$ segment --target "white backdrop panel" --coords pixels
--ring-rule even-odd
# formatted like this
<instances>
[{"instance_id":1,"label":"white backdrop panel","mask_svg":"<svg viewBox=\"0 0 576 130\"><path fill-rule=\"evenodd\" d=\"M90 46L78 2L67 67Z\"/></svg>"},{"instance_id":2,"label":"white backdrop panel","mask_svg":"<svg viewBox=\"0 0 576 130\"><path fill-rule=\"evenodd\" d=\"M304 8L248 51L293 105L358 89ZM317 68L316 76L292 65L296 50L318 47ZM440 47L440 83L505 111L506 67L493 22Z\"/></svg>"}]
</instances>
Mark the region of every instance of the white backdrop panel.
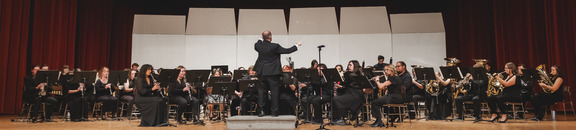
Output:
<instances>
[{"instance_id":1,"label":"white backdrop panel","mask_svg":"<svg viewBox=\"0 0 576 130\"><path fill-rule=\"evenodd\" d=\"M393 39L394 47L393 45L394 53L394 61L405 61L408 70L412 71L411 65L420 65L428 67L434 67L435 71L438 72L438 67L445 64L444 58L446 57L445 33L441 32L442 33L416 33L394 34L392 35Z\"/></svg>"},{"instance_id":2,"label":"white backdrop panel","mask_svg":"<svg viewBox=\"0 0 576 130\"><path fill-rule=\"evenodd\" d=\"M289 34L292 35L321 34L339 34L339 33L335 9L334 7L323 7L321 8L292 8L290 11L290 26Z\"/></svg>"},{"instance_id":3,"label":"white backdrop panel","mask_svg":"<svg viewBox=\"0 0 576 130\"><path fill-rule=\"evenodd\" d=\"M186 34L201 35L230 35L236 34L236 25L234 12L234 8L189 8L188 16L187 19Z\"/></svg>"},{"instance_id":4,"label":"white backdrop panel","mask_svg":"<svg viewBox=\"0 0 576 130\"><path fill-rule=\"evenodd\" d=\"M239 9L238 28L238 35L260 35L265 30L270 30L273 35L286 35L287 31L286 22L284 12L282 9Z\"/></svg>"},{"instance_id":5,"label":"white backdrop panel","mask_svg":"<svg viewBox=\"0 0 576 130\"><path fill-rule=\"evenodd\" d=\"M230 71L232 68L236 68L236 41L237 35L186 35L186 42L185 47L185 53L186 57L185 62L185 66L188 69L209 69L213 65L229 65Z\"/></svg>"},{"instance_id":6,"label":"white backdrop panel","mask_svg":"<svg viewBox=\"0 0 576 130\"><path fill-rule=\"evenodd\" d=\"M184 15L142 15L138 14L134 16L133 34L171 34L175 35L180 34L184 34L185 32L185 24L186 16Z\"/></svg>"},{"instance_id":7,"label":"white backdrop panel","mask_svg":"<svg viewBox=\"0 0 576 130\"><path fill-rule=\"evenodd\" d=\"M282 65L289 65L285 57L291 57L295 64L294 66L297 68L304 67L310 67L310 64L313 59L319 60L318 46L321 45L326 45L321 51L321 55L322 57L321 62L325 64L330 68L340 63L339 57L340 57L339 35L289 35L289 39L284 43L282 43L283 47L289 47L293 46L296 42L301 41L303 45L299 47L299 50L291 54L287 55L282 55Z\"/></svg>"},{"instance_id":8,"label":"white backdrop panel","mask_svg":"<svg viewBox=\"0 0 576 130\"><path fill-rule=\"evenodd\" d=\"M391 33L389 21L387 11L385 6L377 6L373 7L341 7L340 28L340 34L372 34L387 33Z\"/></svg>"},{"instance_id":9,"label":"white backdrop panel","mask_svg":"<svg viewBox=\"0 0 576 130\"><path fill-rule=\"evenodd\" d=\"M132 55L132 62L138 63L141 65L146 64L150 64L154 66L154 68L174 68L178 66L184 64L185 54L186 49L184 48L186 39L184 35L170 35L148 34L133 34Z\"/></svg>"},{"instance_id":10,"label":"white backdrop panel","mask_svg":"<svg viewBox=\"0 0 576 130\"><path fill-rule=\"evenodd\" d=\"M345 68L350 60L357 60L361 63L364 59L367 66L376 64L378 55L383 55L385 58L385 62L389 62L389 57L393 56L391 51L392 49L392 45L391 34L340 34L340 62ZM393 58L396 60L396 57Z\"/></svg>"}]
</instances>

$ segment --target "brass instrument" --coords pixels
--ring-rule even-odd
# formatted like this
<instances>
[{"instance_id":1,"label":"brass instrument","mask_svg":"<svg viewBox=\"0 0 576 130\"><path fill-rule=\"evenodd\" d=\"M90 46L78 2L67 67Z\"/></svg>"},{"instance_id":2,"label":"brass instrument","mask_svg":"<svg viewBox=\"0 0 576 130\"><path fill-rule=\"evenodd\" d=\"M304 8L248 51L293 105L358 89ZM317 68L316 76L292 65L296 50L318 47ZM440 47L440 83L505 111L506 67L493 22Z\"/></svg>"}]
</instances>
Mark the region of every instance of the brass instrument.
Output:
<instances>
[{"instance_id":1,"label":"brass instrument","mask_svg":"<svg viewBox=\"0 0 576 130\"><path fill-rule=\"evenodd\" d=\"M45 83L41 83L43 84L41 88L40 89L40 93L39 91L38 96L46 96L47 94L46 90L45 89L46 84Z\"/></svg>"},{"instance_id":2,"label":"brass instrument","mask_svg":"<svg viewBox=\"0 0 576 130\"><path fill-rule=\"evenodd\" d=\"M439 90L440 90L438 81L436 80L431 80L427 81L425 88L425 91L430 94L438 94Z\"/></svg>"},{"instance_id":3,"label":"brass instrument","mask_svg":"<svg viewBox=\"0 0 576 130\"><path fill-rule=\"evenodd\" d=\"M491 96L500 94L500 92L502 92L504 87L503 86L496 78L497 75L496 74L500 74L505 73L503 72L499 73L495 73L495 74L495 76L491 76L493 75L488 75L489 80L487 89L486 93L487 91L487 96Z\"/></svg>"},{"instance_id":4,"label":"brass instrument","mask_svg":"<svg viewBox=\"0 0 576 130\"><path fill-rule=\"evenodd\" d=\"M480 64L485 65L487 64L488 60L484 59L472 59L474 60L476 64Z\"/></svg>"},{"instance_id":5,"label":"brass instrument","mask_svg":"<svg viewBox=\"0 0 576 130\"><path fill-rule=\"evenodd\" d=\"M468 75L462 80L457 82L455 87L454 98L456 98L459 93L464 93L462 94L466 95L468 90L466 90L464 86L466 85L470 85L470 76L472 75Z\"/></svg>"},{"instance_id":6,"label":"brass instrument","mask_svg":"<svg viewBox=\"0 0 576 130\"><path fill-rule=\"evenodd\" d=\"M554 84L549 76L547 75L545 67L545 64L542 64L535 68L537 69L535 70L537 70L539 75L540 75L541 80L538 80L539 83L543 83L549 86L552 86ZM556 92L545 87L541 87L544 92L547 93L553 93Z\"/></svg>"},{"instance_id":7,"label":"brass instrument","mask_svg":"<svg viewBox=\"0 0 576 130\"><path fill-rule=\"evenodd\" d=\"M460 60L456 58L444 58L445 62L446 60L446 65L449 66L456 66L456 64L460 63Z\"/></svg>"}]
</instances>

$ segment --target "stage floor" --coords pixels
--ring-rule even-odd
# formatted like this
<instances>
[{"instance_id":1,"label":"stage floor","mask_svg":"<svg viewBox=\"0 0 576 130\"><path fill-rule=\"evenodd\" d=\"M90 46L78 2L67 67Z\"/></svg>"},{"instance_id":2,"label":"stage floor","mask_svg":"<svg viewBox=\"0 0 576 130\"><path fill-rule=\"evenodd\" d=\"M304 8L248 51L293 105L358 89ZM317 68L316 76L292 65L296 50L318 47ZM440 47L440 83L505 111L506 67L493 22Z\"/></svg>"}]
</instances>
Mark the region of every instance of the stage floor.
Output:
<instances>
[{"instance_id":1,"label":"stage floor","mask_svg":"<svg viewBox=\"0 0 576 130\"><path fill-rule=\"evenodd\" d=\"M404 122L406 123L394 123L397 125L397 129L449 129L472 130L484 130L491 129L489 130L502 129L520 129L557 130L576 129L576 118L570 112L567 117L562 114L557 115L557 121L539 121L541 122L531 121L526 122L523 120L508 120L508 123L490 123L485 121L474 123L470 117L467 121L427 121L423 119L421 120L412 120L412 123ZM51 130L74 129L120 129L124 130L131 129L160 129L157 127L137 127L139 123L139 120L134 120L130 121L126 120L120 121L105 121L83 122L70 122L57 119L56 122L40 123L18 122L11 122L11 119L20 117L13 115L0 115L0 129L4 130L7 129L44 129ZM226 127L225 122L207 122L206 126L192 125L180 125L177 127L160 127L163 129L225 129ZM346 126L326 126L326 128L333 130L346 130L353 129L366 130L385 129L383 128L373 128L365 125L360 127ZM320 125L306 124L299 125L297 129L304 130L317 129ZM175 123L174 119L169 121Z\"/></svg>"}]
</instances>

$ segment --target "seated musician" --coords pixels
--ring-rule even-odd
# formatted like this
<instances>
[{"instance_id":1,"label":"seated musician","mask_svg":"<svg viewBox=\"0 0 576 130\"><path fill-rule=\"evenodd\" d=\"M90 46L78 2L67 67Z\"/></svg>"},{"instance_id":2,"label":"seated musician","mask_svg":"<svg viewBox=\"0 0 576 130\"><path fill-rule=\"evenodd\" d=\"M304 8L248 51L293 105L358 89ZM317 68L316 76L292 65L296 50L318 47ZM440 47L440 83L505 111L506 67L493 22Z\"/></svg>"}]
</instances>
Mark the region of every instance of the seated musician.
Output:
<instances>
[{"instance_id":1,"label":"seated musician","mask_svg":"<svg viewBox=\"0 0 576 130\"><path fill-rule=\"evenodd\" d=\"M86 99L87 94L85 85L82 83L71 83L74 79L72 78L68 80L62 80L63 90L64 95L68 98L69 104L68 106L70 111L70 118L73 122L88 121L88 113L90 108Z\"/></svg>"},{"instance_id":2,"label":"seated musician","mask_svg":"<svg viewBox=\"0 0 576 130\"><path fill-rule=\"evenodd\" d=\"M454 119L459 120L463 120L465 119L465 115L463 113L463 101L473 101L473 117L475 118L475 122L477 122L481 120L481 103L485 100L487 95L486 92L487 82L482 79L474 79L469 73L465 76L464 81L468 78L469 83L467 85L466 83L462 84L465 92L461 92L455 99L456 114L459 115ZM483 64L476 64L472 67L475 68L480 68L484 69L485 68Z\"/></svg>"},{"instance_id":3,"label":"seated musician","mask_svg":"<svg viewBox=\"0 0 576 130\"><path fill-rule=\"evenodd\" d=\"M488 122L494 122L500 118L499 123L506 123L509 114L508 110L510 109L508 105L505 104L505 102L518 102L522 100L521 93L520 80L515 80L517 79L516 74L517 72L515 64L511 62L507 62L505 66L505 72L508 76L504 77L501 72L494 76L497 81L501 83L504 88L500 93L502 94L487 97L488 105L492 114L492 116Z\"/></svg>"},{"instance_id":4,"label":"seated musician","mask_svg":"<svg viewBox=\"0 0 576 130\"><path fill-rule=\"evenodd\" d=\"M52 114L55 106L57 106L58 100L53 97L49 94L52 88L50 84L41 83L36 80L36 74L42 68L38 65L34 65L30 70L31 71L30 75L24 78L25 88L26 86L23 96L23 100L32 105L31 113L30 118L31 122L36 123L38 119L37 118L38 113L42 112L40 109L41 103L46 102L46 109L44 117L45 118L44 122L54 122L52 119ZM48 70L48 66L43 64L42 69L44 71Z\"/></svg>"},{"instance_id":5,"label":"seated musician","mask_svg":"<svg viewBox=\"0 0 576 130\"><path fill-rule=\"evenodd\" d=\"M134 88L134 82L137 71L138 70L130 70L129 72L127 81L124 83L123 88L124 86L120 99L121 101L127 103L127 116L130 116L131 112L132 113L134 101L134 96L133 92ZM122 115L120 116L124 116L126 115Z\"/></svg>"},{"instance_id":6,"label":"seated musician","mask_svg":"<svg viewBox=\"0 0 576 130\"><path fill-rule=\"evenodd\" d=\"M554 92L550 93L543 92L538 95L535 95L532 102L535 110L535 115L533 119L532 117L532 120L541 121L544 116L545 110L547 110L543 107L552 105L557 102L560 102L564 100L563 89L564 85L562 76L560 72L560 68L557 66L553 66L550 68L551 80L551 84L541 83L537 84L541 87Z\"/></svg>"},{"instance_id":7,"label":"seated musician","mask_svg":"<svg viewBox=\"0 0 576 130\"><path fill-rule=\"evenodd\" d=\"M283 85L279 88L280 92L279 99L280 99L279 108L279 114L282 115L296 115L295 112L296 111L297 99L296 95L298 94L297 91L297 86L299 86L298 80L291 74L293 70L292 67L288 66L289 65L284 65L282 69L284 73L282 77L282 79Z\"/></svg>"},{"instance_id":8,"label":"seated musician","mask_svg":"<svg viewBox=\"0 0 576 130\"><path fill-rule=\"evenodd\" d=\"M308 92L306 95L302 95L301 101L303 110L304 109L305 116L304 117L308 119L308 118L312 117L312 111L310 108L310 104L312 105L314 113L312 120L312 123L317 124L318 124L322 123L323 119L322 118L322 110L321 108L322 104L330 102L333 92L332 85L326 82L325 78L321 78L321 80L319 84L317 83L313 83L309 85L304 85L300 86L303 87L308 88ZM326 66L324 64L320 64L319 66L318 64L318 74L322 77L321 69L325 69Z\"/></svg>"},{"instance_id":9,"label":"seated musician","mask_svg":"<svg viewBox=\"0 0 576 130\"><path fill-rule=\"evenodd\" d=\"M192 115L188 114L184 115L187 120L190 121L194 121L196 124L199 120L199 101L193 96L192 95L197 92L190 84L186 82L185 78L186 72L186 68L182 66L179 66L175 69L180 70L180 72L176 81L170 84L169 92L170 94L170 98L169 102L178 104L178 108L176 112L176 119L179 125L180 124L186 124L186 123L182 118L183 112L191 110L192 114Z\"/></svg>"},{"instance_id":10,"label":"seated musician","mask_svg":"<svg viewBox=\"0 0 576 130\"><path fill-rule=\"evenodd\" d=\"M115 117L118 106L118 99L114 94L115 91L113 87L115 87L110 83L108 83L109 79L108 80L109 70L107 67L102 67L98 72L98 79L95 83L96 95L96 99L97 101L101 101L103 102L103 106L102 112L106 114L100 118L105 121L108 113L106 112L111 112L112 118L116 118Z\"/></svg>"},{"instance_id":11,"label":"seated musician","mask_svg":"<svg viewBox=\"0 0 576 130\"><path fill-rule=\"evenodd\" d=\"M241 116L242 115L246 115L250 114L248 112L252 103L257 103L258 101L258 94L257 92L245 91L241 91L239 87L240 86L238 86L235 91L235 95L237 95L232 98L231 108L238 108L236 111L232 110L232 115L235 115L239 112L237 111L239 108ZM246 75L239 80L258 80L256 73L257 72L253 70L254 66L250 66L248 69L248 75Z\"/></svg>"},{"instance_id":12,"label":"seated musician","mask_svg":"<svg viewBox=\"0 0 576 130\"><path fill-rule=\"evenodd\" d=\"M359 62L355 60L348 61L347 73L346 71L344 75L344 82L340 84L334 84L334 89L341 89L338 93L343 92L335 97L333 101L334 105L333 112L333 120L335 120L334 124L339 125L345 125L345 121L343 119L348 111L352 116L349 120L356 120L358 114L365 100L364 95L363 86L353 80L353 76L364 76L362 69Z\"/></svg>"},{"instance_id":13,"label":"seated musician","mask_svg":"<svg viewBox=\"0 0 576 130\"><path fill-rule=\"evenodd\" d=\"M380 81L380 77L378 76L372 79L376 82L376 83L379 89L382 90L386 90L387 94L386 95L374 100L372 103L372 114L376 119L376 121L370 126L375 127L381 127L385 125L382 121L381 116L381 112L380 110L384 104L399 104L404 102L403 97L401 93L401 79L397 75L396 68L392 65L388 65L384 67L384 69L385 73L388 78L386 82L381 83ZM398 117L399 116L392 116L390 120L388 121L393 122L398 118ZM388 111L386 106L384 111Z\"/></svg>"},{"instance_id":14,"label":"seated musician","mask_svg":"<svg viewBox=\"0 0 576 130\"><path fill-rule=\"evenodd\" d=\"M210 120L215 119L215 120L219 120L220 116L219 117L220 113L216 113L214 110L214 104L217 104L219 107L219 111L222 112L223 112L224 108L224 96L219 94L212 94L213 88L212 86L208 86L206 89L206 94L207 94L205 98L207 103L207 109L205 109L211 112ZM222 75L222 71L218 68L217 68L212 71L212 76L210 77L221 77Z\"/></svg>"},{"instance_id":15,"label":"seated musician","mask_svg":"<svg viewBox=\"0 0 576 130\"><path fill-rule=\"evenodd\" d=\"M168 126L168 117L166 100L162 98L159 92L160 88L160 85L156 84L153 79L152 74L153 67L148 64L144 64L140 69L140 71L135 79L134 92L134 102L138 108L141 114L141 122L139 126L143 127L156 126Z\"/></svg>"}]
</instances>

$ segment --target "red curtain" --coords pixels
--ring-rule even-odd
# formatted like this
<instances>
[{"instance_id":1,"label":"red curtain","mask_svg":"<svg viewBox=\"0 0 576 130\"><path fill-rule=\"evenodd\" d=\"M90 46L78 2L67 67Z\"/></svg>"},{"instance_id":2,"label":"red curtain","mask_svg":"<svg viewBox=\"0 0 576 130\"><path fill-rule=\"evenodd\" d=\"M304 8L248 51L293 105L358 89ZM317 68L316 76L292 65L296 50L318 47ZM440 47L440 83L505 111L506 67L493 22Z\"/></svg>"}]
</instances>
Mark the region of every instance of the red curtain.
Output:
<instances>
[{"instance_id":1,"label":"red curtain","mask_svg":"<svg viewBox=\"0 0 576 130\"><path fill-rule=\"evenodd\" d=\"M0 72L0 113L18 113L22 100L21 96L23 92L22 86L24 85L23 78L25 77L27 68L26 63L27 51L28 35L30 11L30 0L2 0L0 3L0 69L3 69Z\"/></svg>"},{"instance_id":2,"label":"red curtain","mask_svg":"<svg viewBox=\"0 0 576 130\"><path fill-rule=\"evenodd\" d=\"M76 35L77 0L35 0L33 6L34 6L33 19L31 19L32 29L30 33L32 37L30 45L29 56L29 61L31 65L38 64L45 64L51 67L49 69L60 69L63 64L74 66L74 54Z\"/></svg>"},{"instance_id":3,"label":"red curtain","mask_svg":"<svg viewBox=\"0 0 576 130\"><path fill-rule=\"evenodd\" d=\"M113 71L130 67L132 37L133 11L133 0L14 0L1 0L0 5L0 62L0 69L5 70L0 72L0 114L15 114L20 111L23 86L23 79L27 73L28 67L35 64L44 64L49 65L51 69L61 69L61 65L66 64L84 69L95 69L108 65Z\"/></svg>"},{"instance_id":4,"label":"red curtain","mask_svg":"<svg viewBox=\"0 0 576 130\"><path fill-rule=\"evenodd\" d=\"M485 1L481 0L466 1L454 0L454 5L451 5L444 14L447 44L447 56L460 58L464 62L463 66L470 66L473 64L472 59L477 58L486 58L489 60L494 72L502 71L507 62L521 63L526 64L529 68L533 68L541 64L546 64L548 73L550 65L558 65L561 69L563 76L565 85L576 85L576 80L572 80L576 75L576 69L574 68L576 63L576 39L576 1L570 0L500 0ZM535 92L542 92L540 87L534 87ZM571 93L576 92L572 88ZM573 96L572 100L576 100Z\"/></svg>"}]
</instances>

